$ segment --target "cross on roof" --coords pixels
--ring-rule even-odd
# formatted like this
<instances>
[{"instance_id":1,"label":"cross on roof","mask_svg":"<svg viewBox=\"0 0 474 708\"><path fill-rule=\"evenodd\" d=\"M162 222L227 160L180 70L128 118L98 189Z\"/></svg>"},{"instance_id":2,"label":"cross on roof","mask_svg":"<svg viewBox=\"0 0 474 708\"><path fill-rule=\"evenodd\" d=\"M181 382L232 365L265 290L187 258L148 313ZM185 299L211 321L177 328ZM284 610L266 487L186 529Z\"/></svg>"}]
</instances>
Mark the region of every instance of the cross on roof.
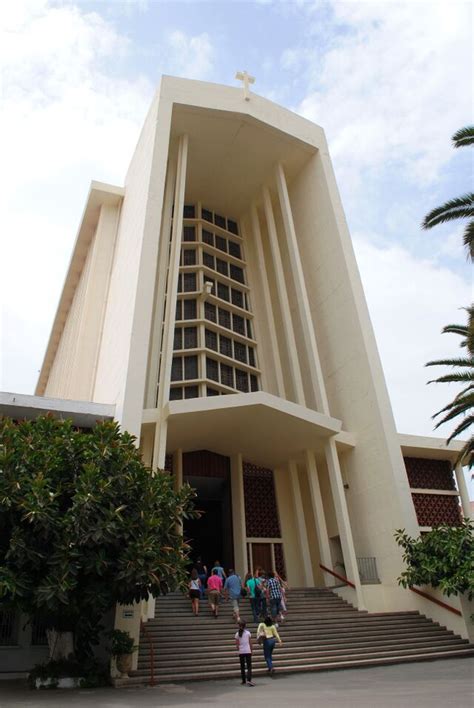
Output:
<instances>
[{"instance_id":1,"label":"cross on roof","mask_svg":"<svg viewBox=\"0 0 474 708\"><path fill-rule=\"evenodd\" d=\"M244 98L246 101L250 101L250 96L249 85L255 83L255 78L247 73L247 71L238 71L235 76L236 79L243 82L243 86Z\"/></svg>"}]
</instances>

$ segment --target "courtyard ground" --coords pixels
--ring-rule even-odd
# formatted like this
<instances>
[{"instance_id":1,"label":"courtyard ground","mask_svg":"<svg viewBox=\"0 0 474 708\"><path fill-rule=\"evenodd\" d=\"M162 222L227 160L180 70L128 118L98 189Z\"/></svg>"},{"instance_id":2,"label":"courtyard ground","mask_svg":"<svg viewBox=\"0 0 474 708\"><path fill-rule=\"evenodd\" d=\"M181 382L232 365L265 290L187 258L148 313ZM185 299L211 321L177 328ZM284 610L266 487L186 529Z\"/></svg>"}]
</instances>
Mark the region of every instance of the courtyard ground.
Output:
<instances>
[{"instance_id":1,"label":"courtyard ground","mask_svg":"<svg viewBox=\"0 0 474 708\"><path fill-rule=\"evenodd\" d=\"M86 708L90 706L96 708L194 708L198 706L237 706L259 708L326 706L330 708L402 708L414 706L418 708L433 708L451 706L458 708L472 708L474 704L474 659L453 659L445 661L406 664L384 667L292 675L276 675L274 679L260 677L253 688L241 686L239 681L210 681L156 686L152 688L37 691L28 690L21 682L0 681L0 708Z\"/></svg>"}]
</instances>

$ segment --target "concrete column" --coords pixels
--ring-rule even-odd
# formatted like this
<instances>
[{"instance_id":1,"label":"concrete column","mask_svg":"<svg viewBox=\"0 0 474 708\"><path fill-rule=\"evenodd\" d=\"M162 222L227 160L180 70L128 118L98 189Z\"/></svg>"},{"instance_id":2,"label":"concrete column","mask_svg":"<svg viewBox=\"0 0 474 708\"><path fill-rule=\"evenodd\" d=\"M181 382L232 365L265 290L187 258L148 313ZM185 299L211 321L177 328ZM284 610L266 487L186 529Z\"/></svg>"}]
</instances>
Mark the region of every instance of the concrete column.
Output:
<instances>
[{"instance_id":1,"label":"concrete column","mask_svg":"<svg viewBox=\"0 0 474 708\"><path fill-rule=\"evenodd\" d=\"M161 364L157 404L157 420L153 460L156 467L163 470L166 451L167 422L164 411L165 407L169 401L169 391L171 376L174 332L180 257L183 227L183 218L188 148L188 135L182 135L179 141L174 204L174 214L172 230L167 292L162 344L161 351Z\"/></svg>"},{"instance_id":2,"label":"concrete column","mask_svg":"<svg viewBox=\"0 0 474 708\"><path fill-rule=\"evenodd\" d=\"M269 334L273 360L273 364L277 383L277 392L280 397L285 398L285 387L283 373L274 317L272 306L272 301L264 255L262 237L257 209L254 204L251 209L251 222L254 240L256 255L256 263L260 279L263 292L263 303Z\"/></svg>"},{"instance_id":3,"label":"concrete column","mask_svg":"<svg viewBox=\"0 0 474 708\"><path fill-rule=\"evenodd\" d=\"M159 375L160 354L165 302L166 276L169 265L169 242L171 227L172 212L176 183L176 159L170 159L167 173L165 191L163 213L160 234L159 252L156 275L151 341L148 365L148 375L145 404L145 408L155 408L157 404L157 390Z\"/></svg>"},{"instance_id":4,"label":"concrete column","mask_svg":"<svg viewBox=\"0 0 474 708\"><path fill-rule=\"evenodd\" d=\"M183 484L183 456L182 449L177 449L173 454L173 482L175 491L179 491ZM177 532L183 535L183 526L181 522L177 526Z\"/></svg>"},{"instance_id":5,"label":"concrete column","mask_svg":"<svg viewBox=\"0 0 474 708\"><path fill-rule=\"evenodd\" d=\"M455 471L458 489L459 490L462 509L463 516L469 518L472 516L471 509L471 505L467 486L463 470L463 466L459 463L455 467Z\"/></svg>"},{"instance_id":6,"label":"concrete column","mask_svg":"<svg viewBox=\"0 0 474 708\"><path fill-rule=\"evenodd\" d=\"M298 348L292 322L293 320L290 308L281 255L279 248L278 240L270 194L268 188L263 188L263 201L271 252L277 287L277 292L282 318L282 325L284 332L284 336L287 349L291 378L293 385L294 393L297 403L304 406L305 402L304 390L301 371L298 356Z\"/></svg>"},{"instance_id":7,"label":"concrete column","mask_svg":"<svg viewBox=\"0 0 474 708\"><path fill-rule=\"evenodd\" d=\"M355 551L347 506L336 446L334 439L330 438L325 444L325 454L333 500L335 510L347 577L355 586L355 590L357 598L357 604L359 609L365 609L362 590Z\"/></svg>"},{"instance_id":8,"label":"concrete column","mask_svg":"<svg viewBox=\"0 0 474 708\"><path fill-rule=\"evenodd\" d=\"M311 498L313 513L315 521L321 563L327 567L332 568L332 560L329 539L320 487L315 455L313 451L306 450L305 454L306 468ZM330 574L322 572L326 586L334 584L334 579Z\"/></svg>"},{"instance_id":9,"label":"concrete column","mask_svg":"<svg viewBox=\"0 0 474 708\"><path fill-rule=\"evenodd\" d=\"M291 461L288 464L288 470L293 494L294 506L295 524L297 528L299 544L301 551L303 565L303 569L306 587L314 587L314 579L308 541L301 492L298 476L297 462Z\"/></svg>"},{"instance_id":10,"label":"concrete column","mask_svg":"<svg viewBox=\"0 0 474 708\"><path fill-rule=\"evenodd\" d=\"M241 454L231 456L231 479L232 513L234 549L234 564L236 571L243 577L248 571L247 553L246 544L246 529L245 504L243 478L243 460Z\"/></svg>"},{"instance_id":11,"label":"concrete column","mask_svg":"<svg viewBox=\"0 0 474 708\"><path fill-rule=\"evenodd\" d=\"M310 307L298 245L286 180L282 165L278 164L276 170L276 179L279 199L289 257L289 263L296 294L296 301L302 325L303 343L308 363L311 382L314 393L316 405L319 412L329 415L329 408L313 324Z\"/></svg>"}]
</instances>

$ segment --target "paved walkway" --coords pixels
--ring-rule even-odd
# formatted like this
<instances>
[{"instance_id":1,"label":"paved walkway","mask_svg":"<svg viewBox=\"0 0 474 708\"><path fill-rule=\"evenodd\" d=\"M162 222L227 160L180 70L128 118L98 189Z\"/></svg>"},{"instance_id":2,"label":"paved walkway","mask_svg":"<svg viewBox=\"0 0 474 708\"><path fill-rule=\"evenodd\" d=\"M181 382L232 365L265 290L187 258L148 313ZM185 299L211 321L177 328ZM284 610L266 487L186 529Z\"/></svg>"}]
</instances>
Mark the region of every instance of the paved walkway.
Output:
<instances>
[{"instance_id":1,"label":"paved walkway","mask_svg":"<svg viewBox=\"0 0 474 708\"><path fill-rule=\"evenodd\" d=\"M317 674L283 675L257 680L254 688L242 687L238 681L212 681L190 683L179 685L163 685L152 688L79 690L31 691L18 683L0 681L0 708L89 708L194 708L198 706L226 706L251 708L286 707L296 708L322 706L334 708L444 708L448 705L457 708L474 708L474 659L454 659L426 663L417 663L375 668L335 671Z\"/></svg>"}]
</instances>

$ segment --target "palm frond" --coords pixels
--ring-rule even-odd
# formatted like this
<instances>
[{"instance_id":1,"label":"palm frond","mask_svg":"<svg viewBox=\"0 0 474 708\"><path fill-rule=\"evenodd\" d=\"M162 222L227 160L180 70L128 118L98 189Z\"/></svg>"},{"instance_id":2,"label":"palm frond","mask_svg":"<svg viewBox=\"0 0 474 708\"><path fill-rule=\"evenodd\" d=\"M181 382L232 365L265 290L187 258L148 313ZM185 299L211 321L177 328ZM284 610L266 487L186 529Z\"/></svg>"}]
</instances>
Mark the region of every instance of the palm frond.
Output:
<instances>
[{"instance_id":1,"label":"palm frond","mask_svg":"<svg viewBox=\"0 0 474 708\"><path fill-rule=\"evenodd\" d=\"M439 427L443 424L452 420L457 417L461 415L465 415L468 411L472 409L472 405L458 405L448 404L443 410L451 409L445 416L436 422L435 429ZM444 411L439 411L432 416L432 419L436 419L435 418Z\"/></svg>"},{"instance_id":2,"label":"palm frond","mask_svg":"<svg viewBox=\"0 0 474 708\"><path fill-rule=\"evenodd\" d=\"M433 419L442 413L447 411L451 411L456 410L455 416L456 415L467 412L470 408L474 407L474 397L473 393L463 397L457 396L451 402L447 404L441 409L432 416Z\"/></svg>"},{"instance_id":3,"label":"palm frond","mask_svg":"<svg viewBox=\"0 0 474 708\"><path fill-rule=\"evenodd\" d=\"M468 327L464 325L454 324L449 324L442 328L441 333L453 333L458 334L465 337L468 336Z\"/></svg>"},{"instance_id":4,"label":"palm frond","mask_svg":"<svg viewBox=\"0 0 474 708\"><path fill-rule=\"evenodd\" d=\"M457 148L474 144L474 126L467 126L458 130L452 137L453 147Z\"/></svg>"},{"instance_id":5,"label":"palm frond","mask_svg":"<svg viewBox=\"0 0 474 708\"><path fill-rule=\"evenodd\" d=\"M464 231L463 238L463 243L466 248L468 260L469 259L474 263L474 219L467 224L467 225Z\"/></svg>"},{"instance_id":6,"label":"palm frond","mask_svg":"<svg viewBox=\"0 0 474 708\"><path fill-rule=\"evenodd\" d=\"M456 382L463 383L467 382L474 381L474 372L453 372L455 373L445 375L427 382L428 384L435 383L451 383Z\"/></svg>"},{"instance_id":7,"label":"palm frond","mask_svg":"<svg viewBox=\"0 0 474 708\"><path fill-rule=\"evenodd\" d=\"M455 366L464 367L470 367L474 368L474 359L470 357L468 358L446 359L438 360L434 360L426 363L425 366L434 366L441 365L450 366L457 367Z\"/></svg>"},{"instance_id":8,"label":"palm frond","mask_svg":"<svg viewBox=\"0 0 474 708\"><path fill-rule=\"evenodd\" d=\"M451 199L441 206L434 209L426 215L422 223L422 228L427 229L431 228L438 224L460 218L474 217L474 193L469 193L459 197Z\"/></svg>"},{"instance_id":9,"label":"palm frond","mask_svg":"<svg viewBox=\"0 0 474 708\"><path fill-rule=\"evenodd\" d=\"M450 435L447 440L448 443L453 439L462 433L470 427L474 422L474 415L471 415L464 418L464 419L455 429Z\"/></svg>"}]
</instances>

